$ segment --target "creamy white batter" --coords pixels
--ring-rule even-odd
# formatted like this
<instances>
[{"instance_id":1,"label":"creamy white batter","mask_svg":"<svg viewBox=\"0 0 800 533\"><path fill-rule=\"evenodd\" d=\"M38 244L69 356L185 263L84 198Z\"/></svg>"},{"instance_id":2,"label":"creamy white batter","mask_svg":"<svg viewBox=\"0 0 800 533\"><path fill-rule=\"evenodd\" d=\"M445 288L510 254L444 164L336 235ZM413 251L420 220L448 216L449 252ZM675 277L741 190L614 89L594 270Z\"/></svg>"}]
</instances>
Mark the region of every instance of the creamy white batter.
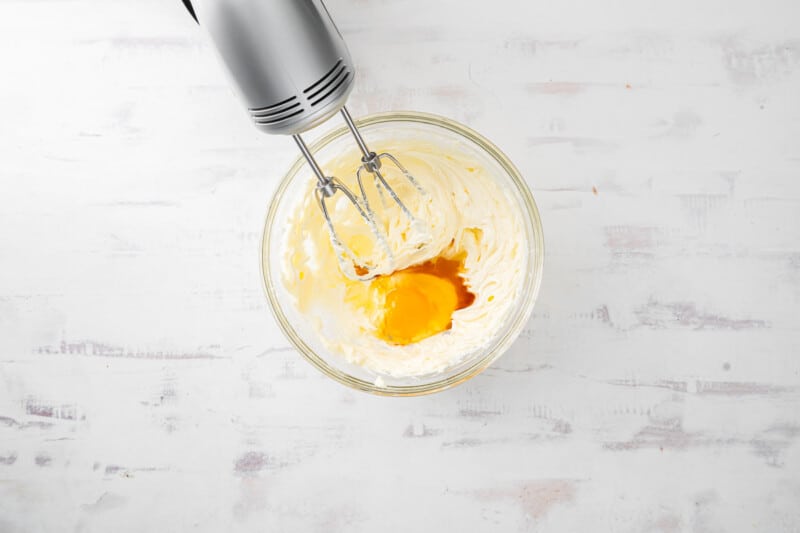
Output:
<instances>
[{"instance_id":1,"label":"creamy white batter","mask_svg":"<svg viewBox=\"0 0 800 533\"><path fill-rule=\"evenodd\" d=\"M369 283L349 279L341 272L321 213L311 192L315 182L309 177L309 193L302 196L288 221L283 261L283 283L293 298L293 303L314 325L327 349L374 372L398 377L415 376L438 372L485 348L502 327L521 292L526 267L527 245L523 228L523 212L505 186L495 181L484 165L454 143L443 146L408 140L377 144L373 149L389 151L401 161L427 192L426 197L417 193L410 184L390 172L390 181L416 217L429 225L431 240L425 248L417 251L408 219L392 203L385 206L370 192L382 229L386 230L395 260L393 268L397 270L440 256L447 257L464 256L463 278L476 299L471 305L453 313L451 329L412 344L394 345L376 337L373 309L369 310ZM332 212L332 217L344 240L358 250L372 250L368 228L357 216L355 210L340 198ZM359 158L355 149L321 165L328 172L352 186Z\"/></svg>"}]
</instances>

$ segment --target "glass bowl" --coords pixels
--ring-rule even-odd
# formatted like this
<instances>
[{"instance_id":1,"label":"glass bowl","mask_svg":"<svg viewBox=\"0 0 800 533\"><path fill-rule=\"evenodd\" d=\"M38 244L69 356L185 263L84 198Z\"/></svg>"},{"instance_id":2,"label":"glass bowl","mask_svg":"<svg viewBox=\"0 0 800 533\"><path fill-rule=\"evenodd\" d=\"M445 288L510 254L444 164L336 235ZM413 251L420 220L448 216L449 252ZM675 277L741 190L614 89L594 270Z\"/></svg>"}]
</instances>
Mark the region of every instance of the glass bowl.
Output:
<instances>
[{"instance_id":1,"label":"glass bowl","mask_svg":"<svg viewBox=\"0 0 800 533\"><path fill-rule=\"evenodd\" d=\"M300 196L307 193L312 174L304 158L298 157L281 182L269 206L263 235L261 257L264 286L271 309L282 331L303 356L326 375L352 388L376 394L394 396L413 396L441 391L461 383L479 374L506 351L518 336L530 316L541 283L544 252L542 227L539 214L531 192L519 172L505 155L492 143L476 132L447 118L418 112L390 112L371 115L356 121L367 142L385 136L408 134L459 143L459 147L478 157L516 202L522 213L527 266L522 288L502 329L495 334L484 349L465 358L441 372L422 376L400 377L381 375L349 362L324 347L317 333L294 307L292 299L282 281L282 258L286 223ZM346 146L349 150L354 141L346 127L340 127L310 145L321 164L332 158Z\"/></svg>"}]
</instances>

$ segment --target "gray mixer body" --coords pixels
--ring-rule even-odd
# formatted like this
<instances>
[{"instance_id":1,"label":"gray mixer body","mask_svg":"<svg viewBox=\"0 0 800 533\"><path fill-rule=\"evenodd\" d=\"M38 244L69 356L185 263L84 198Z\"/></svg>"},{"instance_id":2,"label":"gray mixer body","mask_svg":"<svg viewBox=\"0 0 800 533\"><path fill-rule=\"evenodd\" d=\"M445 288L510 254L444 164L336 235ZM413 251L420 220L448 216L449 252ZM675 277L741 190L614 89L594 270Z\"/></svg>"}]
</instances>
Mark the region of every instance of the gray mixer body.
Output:
<instances>
[{"instance_id":1,"label":"gray mixer body","mask_svg":"<svg viewBox=\"0 0 800 533\"><path fill-rule=\"evenodd\" d=\"M206 28L234 81L255 125L266 133L295 135L311 129L329 118L343 107L353 86L355 72L347 47L325 6L321 0L183 0L201 26Z\"/></svg>"}]
</instances>

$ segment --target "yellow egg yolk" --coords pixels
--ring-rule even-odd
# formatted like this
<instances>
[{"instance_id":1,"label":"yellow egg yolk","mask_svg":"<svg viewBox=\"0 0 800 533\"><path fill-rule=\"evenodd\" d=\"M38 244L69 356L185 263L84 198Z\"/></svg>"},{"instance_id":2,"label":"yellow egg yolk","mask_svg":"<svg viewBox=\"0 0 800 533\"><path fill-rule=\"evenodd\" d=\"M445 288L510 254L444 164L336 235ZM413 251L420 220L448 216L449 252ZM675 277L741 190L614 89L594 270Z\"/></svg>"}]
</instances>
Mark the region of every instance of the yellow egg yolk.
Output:
<instances>
[{"instance_id":1,"label":"yellow egg yolk","mask_svg":"<svg viewBox=\"0 0 800 533\"><path fill-rule=\"evenodd\" d=\"M378 337L393 344L405 345L413 343L449 329L452 324L452 315L456 310L464 308L472 304L475 298L474 294L470 293L460 275L463 265L460 259L440 258L377 278L371 282L372 301L377 302L376 331Z\"/></svg>"}]
</instances>

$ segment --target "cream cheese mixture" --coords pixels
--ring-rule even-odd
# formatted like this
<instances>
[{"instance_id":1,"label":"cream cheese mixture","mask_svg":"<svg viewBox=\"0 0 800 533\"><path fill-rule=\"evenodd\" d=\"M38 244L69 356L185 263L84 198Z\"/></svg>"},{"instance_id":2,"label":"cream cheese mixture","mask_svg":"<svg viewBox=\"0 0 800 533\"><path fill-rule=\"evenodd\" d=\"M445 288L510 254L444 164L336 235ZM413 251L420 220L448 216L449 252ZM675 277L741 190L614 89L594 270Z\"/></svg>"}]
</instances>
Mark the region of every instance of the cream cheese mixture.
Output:
<instances>
[{"instance_id":1,"label":"cream cheese mixture","mask_svg":"<svg viewBox=\"0 0 800 533\"><path fill-rule=\"evenodd\" d=\"M382 275L371 281L354 281L342 274L321 213L312 192L314 182L309 178L309 189L291 212L283 248L283 282L297 308L313 324L326 348L350 361L377 373L403 377L439 372L486 347L502 327L519 296L524 281L527 253L522 210L504 184L495 180L487 166L457 144L442 145L407 139L375 146L396 155L424 189L424 196L387 165L388 181L429 232L429 244L419 250L415 228L395 205L368 189L380 229L387 233L394 262L382 261ZM365 257L386 258L357 212L338 193L330 213L344 243ZM323 164L327 174L339 177L355 190L354 179L360 156L353 150Z\"/></svg>"}]
</instances>

